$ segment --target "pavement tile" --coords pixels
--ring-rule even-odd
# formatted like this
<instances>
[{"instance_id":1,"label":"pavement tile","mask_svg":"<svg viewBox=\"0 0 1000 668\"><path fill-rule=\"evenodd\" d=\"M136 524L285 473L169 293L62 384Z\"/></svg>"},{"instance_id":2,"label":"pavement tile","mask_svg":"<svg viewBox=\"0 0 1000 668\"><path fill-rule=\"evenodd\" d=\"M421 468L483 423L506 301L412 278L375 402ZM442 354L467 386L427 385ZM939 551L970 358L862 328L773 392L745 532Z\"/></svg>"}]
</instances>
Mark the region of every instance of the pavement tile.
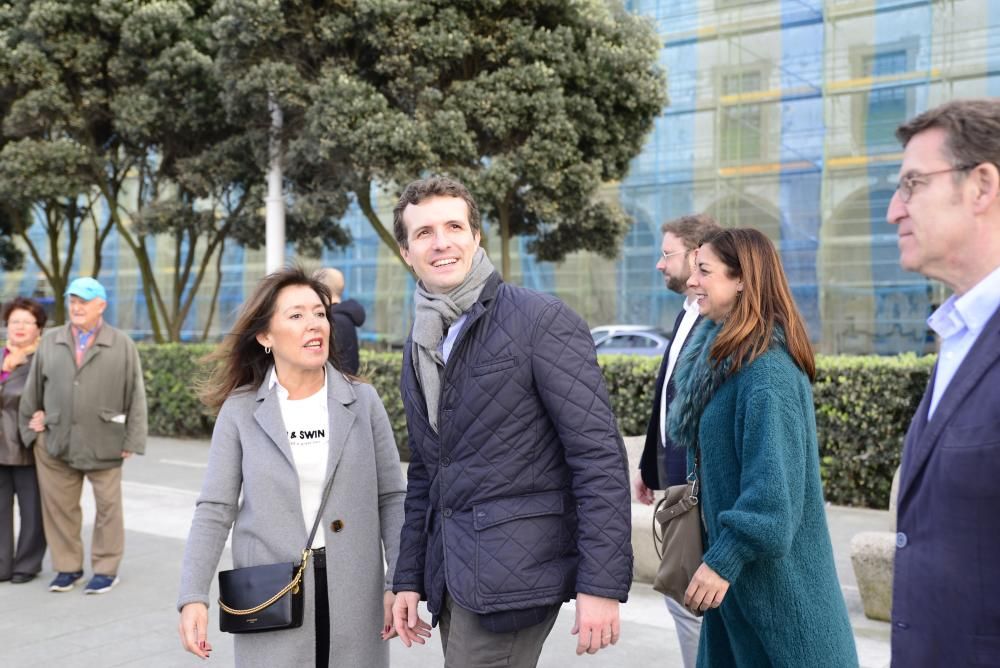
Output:
<instances>
[{"instance_id":1,"label":"pavement tile","mask_svg":"<svg viewBox=\"0 0 1000 668\"><path fill-rule=\"evenodd\" d=\"M81 587L64 595L47 592L47 583L53 576L48 560L37 581L24 585L0 584L0 665L4 668L35 668L52 665L68 668L227 666L234 664L232 638L218 631L217 607L210 608L209 639L215 648L209 665L182 650L176 631L178 619L175 603L184 544L207 457L208 441L189 441L151 437L147 456L134 458L125 464L123 491L125 498L126 534L125 558L120 570L121 584L103 596L83 596ZM540 657L539 668L650 666L665 668L682 665L672 620L660 597L648 584L634 583L628 604L621 606L622 640L618 645L591 656L575 656L576 638L569 633L576 612L572 603L564 606ZM858 531L891 529L889 514L884 512L830 507L828 516L838 569L856 636L862 668L887 668L889 661L889 625L864 618L849 559L849 539ZM407 649L397 640L391 641L392 668L430 668L443 664L437 631L427 645ZM84 519L93 519L93 504L89 488L84 491ZM227 549L219 568L230 568L231 560ZM84 527L85 542L89 542L91 527Z\"/></svg>"}]
</instances>

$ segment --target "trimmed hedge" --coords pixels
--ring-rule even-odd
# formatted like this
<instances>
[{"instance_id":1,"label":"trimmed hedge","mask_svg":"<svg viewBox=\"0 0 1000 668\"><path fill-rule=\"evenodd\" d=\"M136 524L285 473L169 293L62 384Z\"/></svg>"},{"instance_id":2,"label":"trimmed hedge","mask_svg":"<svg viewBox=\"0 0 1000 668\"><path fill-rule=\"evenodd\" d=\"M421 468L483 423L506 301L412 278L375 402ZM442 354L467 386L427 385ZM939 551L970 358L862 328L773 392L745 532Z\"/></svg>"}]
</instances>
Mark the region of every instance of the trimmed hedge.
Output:
<instances>
[{"instance_id":1,"label":"trimmed hedge","mask_svg":"<svg viewBox=\"0 0 1000 668\"><path fill-rule=\"evenodd\" d=\"M210 344L157 344L139 343L138 348L144 376L147 400L148 428L150 433L163 436L201 438L210 436L215 418L206 414L204 407L195 396L194 387L195 382L204 369L199 360L215 347Z\"/></svg>"},{"instance_id":2,"label":"trimmed hedge","mask_svg":"<svg viewBox=\"0 0 1000 668\"><path fill-rule=\"evenodd\" d=\"M917 357L912 353L894 357L862 356L818 356L817 361L817 378L813 388L821 461L821 468L827 500L833 503L884 509L888 507L892 477L899 464L906 431L923 395L935 360L934 356Z\"/></svg>"},{"instance_id":3,"label":"trimmed hedge","mask_svg":"<svg viewBox=\"0 0 1000 668\"><path fill-rule=\"evenodd\" d=\"M894 357L860 356L818 356L814 394L822 473L827 500L836 504L881 508L887 508L892 475L899 463L904 435L926 385L935 359L907 354ZM194 380L204 371L198 360L213 348L208 344L139 344L146 383L150 433L166 436L204 438L210 436L214 419L206 414L193 393ZM624 435L643 435L647 425L659 358L603 355L599 358L618 425ZM361 350L361 372L383 398L402 458L408 458L405 416L398 388L402 353L377 353Z\"/></svg>"}]
</instances>

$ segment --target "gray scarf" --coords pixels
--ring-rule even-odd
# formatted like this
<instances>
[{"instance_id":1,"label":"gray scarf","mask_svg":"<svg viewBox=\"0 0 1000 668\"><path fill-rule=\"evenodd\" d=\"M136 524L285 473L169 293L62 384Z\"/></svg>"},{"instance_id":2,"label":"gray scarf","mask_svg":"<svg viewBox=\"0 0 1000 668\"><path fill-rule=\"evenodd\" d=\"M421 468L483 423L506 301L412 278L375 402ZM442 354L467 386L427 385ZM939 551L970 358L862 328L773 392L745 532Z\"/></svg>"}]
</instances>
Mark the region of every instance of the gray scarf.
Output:
<instances>
[{"instance_id":1,"label":"gray scarf","mask_svg":"<svg viewBox=\"0 0 1000 668\"><path fill-rule=\"evenodd\" d=\"M428 419L433 429L437 433L438 406L444 361L438 349L448 328L477 302L487 280L496 270L482 248L476 250L469 272L462 283L447 293L429 293L419 281L415 291L415 317L411 334L413 342L412 356L414 368L426 401Z\"/></svg>"}]
</instances>

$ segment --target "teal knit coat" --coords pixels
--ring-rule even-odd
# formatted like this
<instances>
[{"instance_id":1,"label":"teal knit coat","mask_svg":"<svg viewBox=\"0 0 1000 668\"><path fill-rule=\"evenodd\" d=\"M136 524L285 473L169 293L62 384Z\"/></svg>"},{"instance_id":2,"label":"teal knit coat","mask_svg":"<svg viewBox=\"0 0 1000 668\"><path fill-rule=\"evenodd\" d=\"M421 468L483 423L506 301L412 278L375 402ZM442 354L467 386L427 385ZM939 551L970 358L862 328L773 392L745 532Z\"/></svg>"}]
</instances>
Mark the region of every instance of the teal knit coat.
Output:
<instances>
[{"instance_id":1,"label":"teal knit coat","mask_svg":"<svg viewBox=\"0 0 1000 668\"><path fill-rule=\"evenodd\" d=\"M706 319L696 331L675 376L678 394L671 409L671 436L676 443L693 446L695 436L700 447L701 508L706 536L704 562L731 584L720 607L705 613L698 658L698 667L857 667L858 659L848 615L836 573L821 487L815 419L810 382L785 350L783 332L777 331L769 351L727 378L731 360L714 367L706 356L720 327ZM689 447L689 466L693 465L693 447Z\"/></svg>"}]
</instances>

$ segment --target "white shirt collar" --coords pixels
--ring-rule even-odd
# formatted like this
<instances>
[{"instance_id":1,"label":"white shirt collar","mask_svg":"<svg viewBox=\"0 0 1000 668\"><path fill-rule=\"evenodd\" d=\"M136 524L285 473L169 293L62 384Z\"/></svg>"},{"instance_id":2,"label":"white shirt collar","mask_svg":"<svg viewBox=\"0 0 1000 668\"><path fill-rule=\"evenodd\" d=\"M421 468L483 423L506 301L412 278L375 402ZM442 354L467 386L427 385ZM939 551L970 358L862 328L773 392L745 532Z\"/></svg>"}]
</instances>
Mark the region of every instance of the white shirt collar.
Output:
<instances>
[{"instance_id":1,"label":"white shirt collar","mask_svg":"<svg viewBox=\"0 0 1000 668\"><path fill-rule=\"evenodd\" d=\"M268 390L272 389L277 384L277 391L279 399L287 399L289 394L287 389L283 386L282 386L277 377L275 367L272 366L268 382ZM327 384L328 380L325 367L324 365L324 381L322 390L325 394L327 390Z\"/></svg>"},{"instance_id":2,"label":"white shirt collar","mask_svg":"<svg viewBox=\"0 0 1000 668\"><path fill-rule=\"evenodd\" d=\"M1000 267L998 267L962 296L951 295L928 319L927 323L941 338L949 338L965 329L977 336L1000 306Z\"/></svg>"}]
</instances>

